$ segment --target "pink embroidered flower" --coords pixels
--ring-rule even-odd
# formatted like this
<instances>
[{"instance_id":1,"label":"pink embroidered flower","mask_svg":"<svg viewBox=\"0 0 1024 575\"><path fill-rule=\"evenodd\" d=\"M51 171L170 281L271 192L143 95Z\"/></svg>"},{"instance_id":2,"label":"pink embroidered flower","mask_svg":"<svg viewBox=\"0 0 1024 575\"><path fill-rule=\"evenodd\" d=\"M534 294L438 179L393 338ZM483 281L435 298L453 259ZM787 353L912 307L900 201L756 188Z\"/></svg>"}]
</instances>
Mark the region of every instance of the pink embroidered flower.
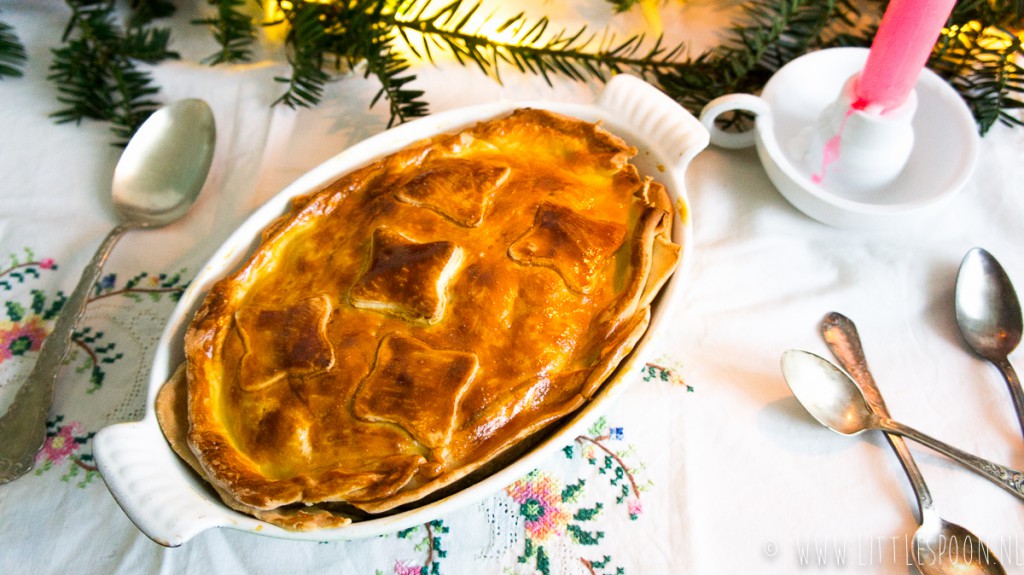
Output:
<instances>
[{"instance_id":1,"label":"pink embroidered flower","mask_svg":"<svg viewBox=\"0 0 1024 575\"><path fill-rule=\"evenodd\" d=\"M627 507L629 516L634 519L641 515L643 511L642 501L638 498L631 498L627 500Z\"/></svg>"},{"instance_id":2,"label":"pink embroidered flower","mask_svg":"<svg viewBox=\"0 0 1024 575\"><path fill-rule=\"evenodd\" d=\"M19 356L31 351L38 351L48 332L39 318L33 317L23 323L10 324L9 328L0 327L0 363L14 356Z\"/></svg>"},{"instance_id":3,"label":"pink embroidered flower","mask_svg":"<svg viewBox=\"0 0 1024 575\"><path fill-rule=\"evenodd\" d=\"M420 566L413 564L406 563L401 561L396 561L394 572L395 575L421 575L422 569Z\"/></svg>"},{"instance_id":4,"label":"pink embroidered flower","mask_svg":"<svg viewBox=\"0 0 1024 575\"><path fill-rule=\"evenodd\" d=\"M74 435L82 433L82 425L78 422L73 422L60 428L55 435L47 437L45 441L39 456L55 463L62 462L68 457L76 452L80 446L75 440Z\"/></svg>"},{"instance_id":5,"label":"pink embroidered flower","mask_svg":"<svg viewBox=\"0 0 1024 575\"><path fill-rule=\"evenodd\" d=\"M53 269L55 265L54 259L50 258L45 258L39 262L39 266L44 269Z\"/></svg>"},{"instance_id":6,"label":"pink embroidered flower","mask_svg":"<svg viewBox=\"0 0 1024 575\"><path fill-rule=\"evenodd\" d=\"M563 508L562 487L556 478L546 473L533 472L506 488L506 492L519 506L519 511L525 519L525 527L529 537L539 542L545 541L553 535L562 535L571 515Z\"/></svg>"}]
</instances>

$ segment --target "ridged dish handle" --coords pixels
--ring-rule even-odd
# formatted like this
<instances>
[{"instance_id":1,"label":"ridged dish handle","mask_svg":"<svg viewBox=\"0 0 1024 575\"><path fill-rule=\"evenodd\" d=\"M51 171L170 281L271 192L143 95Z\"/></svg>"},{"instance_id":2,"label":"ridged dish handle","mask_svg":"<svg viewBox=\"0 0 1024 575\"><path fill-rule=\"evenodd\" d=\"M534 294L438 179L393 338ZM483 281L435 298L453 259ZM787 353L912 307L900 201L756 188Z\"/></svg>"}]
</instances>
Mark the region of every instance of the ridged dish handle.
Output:
<instances>
[{"instance_id":1,"label":"ridged dish handle","mask_svg":"<svg viewBox=\"0 0 1024 575\"><path fill-rule=\"evenodd\" d=\"M708 146L710 136L706 128L691 114L680 105L652 85L634 76L619 74L611 79L596 101L596 105L612 112L637 134L644 136L657 153L667 160L673 162L672 168L683 171L696 154Z\"/></svg>"},{"instance_id":2,"label":"ridged dish handle","mask_svg":"<svg viewBox=\"0 0 1024 575\"><path fill-rule=\"evenodd\" d=\"M168 459L185 474L184 465L169 448L153 447L166 445L153 418L149 418L142 421L112 425L100 430L94 441L94 454L100 473L110 492L132 522L147 536L158 544L169 547L179 546L201 532L211 528L225 525L224 512L186 482L168 472Z\"/></svg>"}]
</instances>

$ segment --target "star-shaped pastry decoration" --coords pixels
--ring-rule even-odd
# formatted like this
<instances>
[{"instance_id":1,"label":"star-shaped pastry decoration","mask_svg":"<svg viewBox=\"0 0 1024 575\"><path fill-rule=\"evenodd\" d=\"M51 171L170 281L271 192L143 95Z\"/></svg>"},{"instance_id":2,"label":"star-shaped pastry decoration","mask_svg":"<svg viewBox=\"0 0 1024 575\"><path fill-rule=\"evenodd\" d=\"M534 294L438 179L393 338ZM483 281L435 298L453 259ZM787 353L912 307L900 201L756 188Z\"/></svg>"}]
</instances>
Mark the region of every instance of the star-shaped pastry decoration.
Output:
<instances>
[{"instance_id":1,"label":"star-shaped pastry decoration","mask_svg":"<svg viewBox=\"0 0 1024 575\"><path fill-rule=\"evenodd\" d=\"M420 340L400 334L389 334L380 342L372 370L360 384L353 401L353 411L356 417L369 421L394 423L404 428L426 447L433 449L442 448L450 442L459 403L464 393L472 381L478 368L478 360L475 354L461 351L435 349Z\"/></svg>"},{"instance_id":2,"label":"star-shaped pastry decoration","mask_svg":"<svg viewBox=\"0 0 1024 575\"><path fill-rule=\"evenodd\" d=\"M442 318L447 300L447 286L452 280L462 260L462 249L451 241L419 243L387 228L377 228L373 233L369 266L366 271L355 283L348 294L352 305L358 308L376 311L418 323L435 324Z\"/></svg>"},{"instance_id":3,"label":"star-shaped pastry decoration","mask_svg":"<svg viewBox=\"0 0 1024 575\"><path fill-rule=\"evenodd\" d=\"M576 292L587 293L591 290L597 273L623 242L626 232L625 227L616 223L595 220L585 217L566 207L544 202L538 207L533 226L509 246L508 253L512 259L524 264L548 267L559 273L569 288Z\"/></svg>"},{"instance_id":4,"label":"star-shaped pastry decoration","mask_svg":"<svg viewBox=\"0 0 1024 575\"><path fill-rule=\"evenodd\" d=\"M462 226L477 227L482 223L487 209L496 191L508 178L510 171L509 166L463 159L448 158L430 163L396 192L396 198L403 202L433 210Z\"/></svg>"},{"instance_id":5,"label":"star-shaped pastry decoration","mask_svg":"<svg viewBox=\"0 0 1024 575\"><path fill-rule=\"evenodd\" d=\"M335 360L333 348L327 338L326 331L332 306L326 294L305 299L293 305L274 308L250 306L240 308L235 314L235 322L244 347L239 374L240 387L248 391L261 389L290 376L306 376L329 370L333 365Z\"/></svg>"}]
</instances>

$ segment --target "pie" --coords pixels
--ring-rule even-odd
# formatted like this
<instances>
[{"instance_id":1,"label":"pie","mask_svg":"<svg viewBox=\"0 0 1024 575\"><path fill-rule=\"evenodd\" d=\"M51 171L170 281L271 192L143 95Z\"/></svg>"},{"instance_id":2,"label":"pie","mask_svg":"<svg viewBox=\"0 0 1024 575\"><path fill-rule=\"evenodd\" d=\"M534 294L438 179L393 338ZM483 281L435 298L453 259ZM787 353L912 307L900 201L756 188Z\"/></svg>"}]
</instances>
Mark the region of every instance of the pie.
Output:
<instances>
[{"instance_id":1,"label":"pie","mask_svg":"<svg viewBox=\"0 0 1024 575\"><path fill-rule=\"evenodd\" d=\"M445 495L522 452L595 395L648 327L652 301L679 261L680 246L672 241L673 204L664 186L640 174L630 160L638 151L599 125L538 109L521 109L455 133L434 136L346 174L320 190L293 200L289 210L264 230L260 243L244 264L210 289L185 334L185 362L157 398L160 425L175 450L234 508L285 528L301 530L329 527L409 508Z\"/></svg>"}]
</instances>

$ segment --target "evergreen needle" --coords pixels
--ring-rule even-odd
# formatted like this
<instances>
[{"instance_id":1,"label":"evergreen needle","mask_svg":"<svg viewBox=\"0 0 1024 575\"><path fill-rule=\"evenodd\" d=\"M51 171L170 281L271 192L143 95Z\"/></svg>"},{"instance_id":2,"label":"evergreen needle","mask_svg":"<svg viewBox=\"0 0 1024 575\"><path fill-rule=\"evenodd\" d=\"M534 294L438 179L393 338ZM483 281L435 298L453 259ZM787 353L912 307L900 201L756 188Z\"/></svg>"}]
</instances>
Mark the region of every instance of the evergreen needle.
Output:
<instances>
[{"instance_id":1,"label":"evergreen needle","mask_svg":"<svg viewBox=\"0 0 1024 575\"><path fill-rule=\"evenodd\" d=\"M21 77L23 74L23 69L27 59L27 54L23 45L11 26L5 22L0 21L0 79L7 77Z\"/></svg>"}]
</instances>

